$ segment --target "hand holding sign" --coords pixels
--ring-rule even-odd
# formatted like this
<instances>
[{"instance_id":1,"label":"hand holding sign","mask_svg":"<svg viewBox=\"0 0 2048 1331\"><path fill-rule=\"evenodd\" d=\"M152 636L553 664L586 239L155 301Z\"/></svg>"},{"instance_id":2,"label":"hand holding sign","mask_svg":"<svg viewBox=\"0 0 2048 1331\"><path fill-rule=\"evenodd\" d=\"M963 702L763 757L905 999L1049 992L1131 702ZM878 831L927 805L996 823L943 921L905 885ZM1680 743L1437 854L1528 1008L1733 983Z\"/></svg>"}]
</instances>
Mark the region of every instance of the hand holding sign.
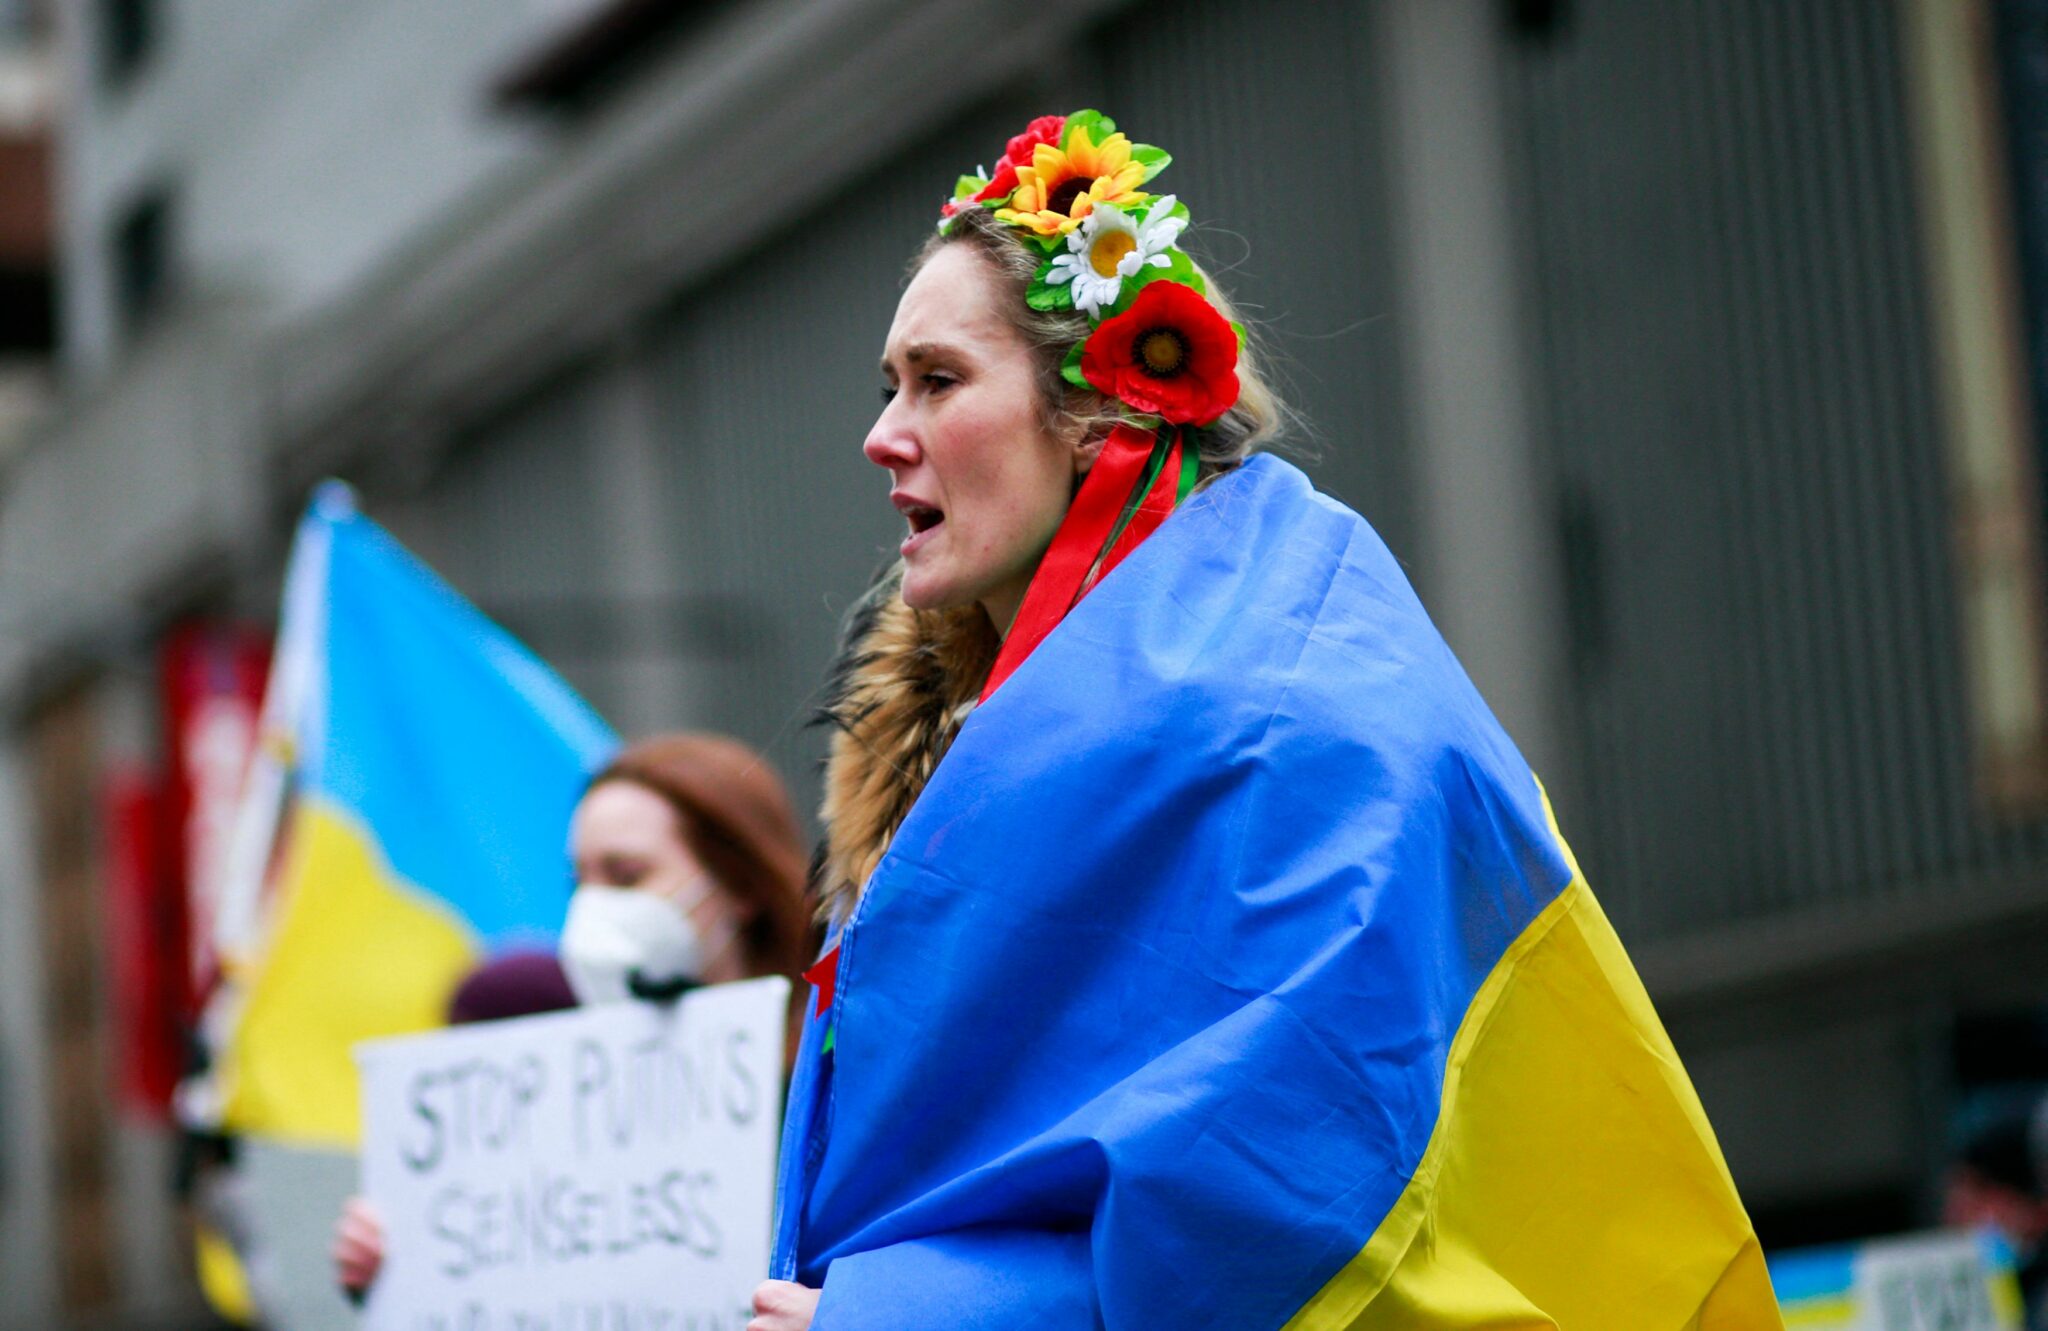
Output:
<instances>
[{"instance_id":1,"label":"hand holding sign","mask_svg":"<svg viewBox=\"0 0 2048 1331\"><path fill-rule=\"evenodd\" d=\"M758 1285L753 1296L754 1317L747 1325L746 1331L808 1331L823 1291L792 1282L771 1280Z\"/></svg>"},{"instance_id":2,"label":"hand holding sign","mask_svg":"<svg viewBox=\"0 0 2048 1331\"><path fill-rule=\"evenodd\" d=\"M374 1282L383 1260L383 1229L374 1209L363 1198L351 1196L347 1201L337 1227L331 1254L335 1269L336 1283L351 1302L359 1305Z\"/></svg>"},{"instance_id":3,"label":"hand holding sign","mask_svg":"<svg viewBox=\"0 0 2048 1331\"><path fill-rule=\"evenodd\" d=\"M364 1190L384 1220L386 1260L365 1309L367 1327L415 1331L508 1331L596 1324L666 1331L745 1325L754 1286L766 1274L787 981L764 979L696 991L670 1009L618 1004L364 1045L359 1050L365 1098Z\"/></svg>"}]
</instances>

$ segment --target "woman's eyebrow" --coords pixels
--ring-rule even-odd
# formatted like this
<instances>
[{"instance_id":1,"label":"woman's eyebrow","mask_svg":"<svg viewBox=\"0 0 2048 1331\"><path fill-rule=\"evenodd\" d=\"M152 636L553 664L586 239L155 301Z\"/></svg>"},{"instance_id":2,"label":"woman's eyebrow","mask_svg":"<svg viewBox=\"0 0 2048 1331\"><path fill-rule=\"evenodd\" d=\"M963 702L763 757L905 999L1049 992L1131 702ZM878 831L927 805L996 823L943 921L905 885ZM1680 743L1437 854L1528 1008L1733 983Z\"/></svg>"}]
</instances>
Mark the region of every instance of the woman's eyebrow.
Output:
<instances>
[{"instance_id":1,"label":"woman's eyebrow","mask_svg":"<svg viewBox=\"0 0 2048 1331\"><path fill-rule=\"evenodd\" d=\"M903 361L913 368L943 359L959 359L961 354L952 345L936 342L921 342L908 345L898 353ZM893 378L896 373L886 352L880 362L880 371L885 378Z\"/></svg>"}]
</instances>

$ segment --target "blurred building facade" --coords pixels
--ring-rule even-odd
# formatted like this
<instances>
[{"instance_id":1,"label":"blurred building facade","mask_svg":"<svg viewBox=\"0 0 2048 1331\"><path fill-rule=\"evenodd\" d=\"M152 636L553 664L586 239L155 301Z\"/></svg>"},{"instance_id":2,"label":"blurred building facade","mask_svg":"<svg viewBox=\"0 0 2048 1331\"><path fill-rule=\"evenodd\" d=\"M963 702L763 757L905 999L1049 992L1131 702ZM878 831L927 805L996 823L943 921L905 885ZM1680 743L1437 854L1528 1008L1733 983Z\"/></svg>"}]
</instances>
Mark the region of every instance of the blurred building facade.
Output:
<instances>
[{"instance_id":1,"label":"blurred building facade","mask_svg":"<svg viewBox=\"0 0 2048 1331\"><path fill-rule=\"evenodd\" d=\"M175 1322L192 1308L161 1123L117 1102L107 878L122 849L109 783L166 761L161 655L190 623L261 622L271 611L290 521L317 476L354 479L369 511L570 676L623 731L715 727L764 746L808 798L822 738L806 724L839 616L895 544L885 478L859 457L900 274L957 171L988 160L1032 114L1095 105L1177 157L1169 180L1205 224L1195 243L1279 351L1313 476L1374 521L1554 794L1566 830L1670 1023L1768 1243L1870 1234L1932 1221L1958 1013L2048 1000L2048 677L2041 660L2039 436L2024 97L2047 22L2018 0L1066 0L1025 8L981 0L457 0L426 6L371 0L84 0L51 8L62 113L55 147L58 393L0 454L0 1222L0 1326Z\"/></svg>"}]
</instances>

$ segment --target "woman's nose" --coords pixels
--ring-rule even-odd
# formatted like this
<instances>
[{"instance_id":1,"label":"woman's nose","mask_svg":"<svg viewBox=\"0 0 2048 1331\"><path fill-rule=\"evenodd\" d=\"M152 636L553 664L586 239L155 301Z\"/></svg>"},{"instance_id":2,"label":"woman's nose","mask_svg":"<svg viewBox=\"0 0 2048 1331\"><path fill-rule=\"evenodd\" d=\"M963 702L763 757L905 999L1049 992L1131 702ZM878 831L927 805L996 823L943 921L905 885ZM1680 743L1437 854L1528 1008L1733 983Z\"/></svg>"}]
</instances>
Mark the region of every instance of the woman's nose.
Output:
<instances>
[{"instance_id":1,"label":"woman's nose","mask_svg":"<svg viewBox=\"0 0 2048 1331\"><path fill-rule=\"evenodd\" d=\"M915 465L921 455L914 436L898 421L894 403L886 407L870 431L863 445L864 456L872 463L888 469L893 469Z\"/></svg>"}]
</instances>

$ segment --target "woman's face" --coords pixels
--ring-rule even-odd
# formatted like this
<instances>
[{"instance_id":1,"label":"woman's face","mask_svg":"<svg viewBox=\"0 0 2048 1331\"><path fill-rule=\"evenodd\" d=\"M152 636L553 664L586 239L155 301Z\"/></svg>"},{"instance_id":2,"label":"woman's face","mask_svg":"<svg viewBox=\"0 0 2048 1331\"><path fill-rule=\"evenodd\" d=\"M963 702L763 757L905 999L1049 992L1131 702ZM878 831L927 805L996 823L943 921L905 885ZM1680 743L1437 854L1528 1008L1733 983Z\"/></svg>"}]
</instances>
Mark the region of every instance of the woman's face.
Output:
<instances>
[{"instance_id":1,"label":"woman's face","mask_svg":"<svg viewBox=\"0 0 2048 1331\"><path fill-rule=\"evenodd\" d=\"M710 956L702 979L706 984L745 978L746 958L737 936L754 913L749 903L716 881L683 840L677 813L668 800L634 781L615 779L602 782L587 792L573 813L569 846L578 883L641 890L667 898L686 909Z\"/></svg>"},{"instance_id":2,"label":"woman's face","mask_svg":"<svg viewBox=\"0 0 2048 1331\"><path fill-rule=\"evenodd\" d=\"M1063 440L1044 427L1029 346L998 310L1003 294L988 262L966 243L944 246L918 271L904 292L887 338L881 366L886 404L864 444L865 457L892 474L891 501L905 518L903 599L913 608L934 609L980 602L999 631L1007 631L1028 583L1070 503L1076 478L1087 470L1100 446Z\"/></svg>"}]
</instances>

